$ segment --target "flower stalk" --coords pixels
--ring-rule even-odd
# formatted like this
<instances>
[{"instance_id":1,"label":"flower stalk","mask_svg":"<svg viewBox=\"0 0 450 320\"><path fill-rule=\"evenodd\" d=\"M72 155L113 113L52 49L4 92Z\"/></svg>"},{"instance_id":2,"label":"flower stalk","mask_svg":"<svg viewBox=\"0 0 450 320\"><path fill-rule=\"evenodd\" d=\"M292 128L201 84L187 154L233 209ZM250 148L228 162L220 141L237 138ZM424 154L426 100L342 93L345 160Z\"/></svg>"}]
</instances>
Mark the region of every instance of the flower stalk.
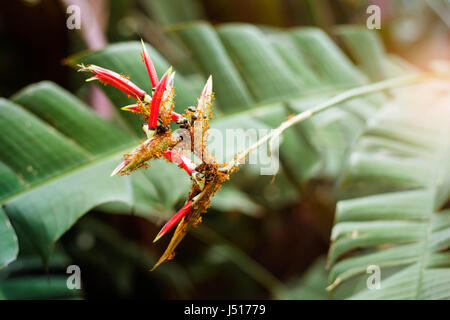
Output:
<instances>
[{"instance_id":1,"label":"flower stalk","mask_svg":"<svg viewBox=\"0 0 450 320\"><path fill-rule=\"evenodd\" d=\"M222 172L231 173L236 169L241 161L245 159L249 153L255 150L260 146L270 140L270 150L273 150L273 144L276 138L280 136L284 131L292 126L301 122L313 116L329 109L339 104L354 98L372 93L378 92L424 81L432 77L441 76L434 73L423 73L394 78L363 86L350 89L339 94L323 102L312 108L298 114L287 120L269 134L261 138L248 148L238 153L225 165L218 170Z\"/></svg>"}]
</instances>

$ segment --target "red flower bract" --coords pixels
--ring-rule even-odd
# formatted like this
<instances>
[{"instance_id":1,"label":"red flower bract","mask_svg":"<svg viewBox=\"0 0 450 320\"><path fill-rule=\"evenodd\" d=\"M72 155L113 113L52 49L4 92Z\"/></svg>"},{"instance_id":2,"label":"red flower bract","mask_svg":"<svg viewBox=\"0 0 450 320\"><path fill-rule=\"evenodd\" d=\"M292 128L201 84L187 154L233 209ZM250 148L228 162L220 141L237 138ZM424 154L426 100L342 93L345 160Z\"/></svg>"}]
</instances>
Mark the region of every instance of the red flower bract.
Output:
<instances>
[{"instance_id":1,"label":"red flower bract","mask_svg":"<svg viewBox=\"0 0 450 320\"><path fill-rule=\"evenodd\" d=\"M172 110L171 117L172 121L176 122L181 116L182 115L177 113L173 111Z\"/></svg>"},{"instance_id":2,"label":"red flower bract","mask_svg":"<svg viewBox=\"0 0 450 320\"><path fill-rule=\"evenodd\" d=\"M150 114L149 118L148 127L149 129L153 129L156 128L158 119L159 111L160 106L163 95L166 88L168 77L170 74L171 70L169 69L165 74L161 80L161 81L157 86L153 95L150 108Z\"/></svg>"},{"instance_id":3,"label":"red flower bract","mask_svg":"<svg viewBox=\"0 0 450 320\"><path fill-rule=\"evenodd\" d=\"M128 111L130 111L134 113L141 114L148 114L148 111L146 110L144 110L143 106L140 104L133 104L121 108L121 110Z\"/></svg>"},{"instance_id":4,"label":"red flower bract","mask_svg":"<svg viewBox=\"0 0 450 320\"><path fill-rule=\"evenodd\" d=\"M96 75L94 78L111 85L115 87L138 100L143 100L146 94L147 93L125 77L113 71L94 65L88 65L90 66L80 68L81 71L90 71Z\"/></svg>"},{"instance_id":5,"label":"red flower bract","mask_svg":"<svg viewBox=\"0 0 450 320\"><path fill-rule=\"evenodd\" d=\"M146 49L144 42L141 40L143 52L142 55L152 84L152 87L155 88L159 83L155 68Z\"/></svg>"},{"instance_id":6,"label":"red flower bract","mask_svg":"<svg viewBox=\"0 0 450 320\"><path fill-rule=\"evenodd\" d=\"M169 231L176 223L192 209L192 203L193 203L190 199L170 220L166 223L156 237L153 242L157 241Z\"/></svg>"},{"instance_id":7,"label":"red flower bract","mask_svg":"<svg viewBox=\"0 0 450 320\"><path fill-rule=\"evenodd\" d=\"M176 164L180 167L184 169L190 176L192 173L195 169L197 165L188 157L181 153L173 150L164 153L163 156L170 161Z\"/></svg>"}]
</instances>

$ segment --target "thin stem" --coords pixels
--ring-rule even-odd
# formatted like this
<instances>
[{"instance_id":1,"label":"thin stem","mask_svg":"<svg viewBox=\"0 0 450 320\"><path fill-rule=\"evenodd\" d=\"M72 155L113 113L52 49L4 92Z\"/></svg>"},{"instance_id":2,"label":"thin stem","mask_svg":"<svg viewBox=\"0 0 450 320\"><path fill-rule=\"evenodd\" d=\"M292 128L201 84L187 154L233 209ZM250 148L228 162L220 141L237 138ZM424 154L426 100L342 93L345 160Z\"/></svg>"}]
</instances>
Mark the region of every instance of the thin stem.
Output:
<instances>
[{"instance_id":1,"label":"thin stem","mask_svg":"<svg viewBox=\"0 0 450 320\"><path fill-rule=\"evenodd\" d=\"M269 140L272 142L288 128L330 108L353 98L385 90L412 84L428 80L429 78L438 77L444 77L448 78L449 74L423 73L419 73L390 79L359 87L353 88L343 92L325 101L310 109L300 113L284 122L269 134L263 137L248 148L238 153L223 167L218 170L224 172L229 172L240 164L238 163L247 157L247 155Z\"/></svg>"}]
</instances>

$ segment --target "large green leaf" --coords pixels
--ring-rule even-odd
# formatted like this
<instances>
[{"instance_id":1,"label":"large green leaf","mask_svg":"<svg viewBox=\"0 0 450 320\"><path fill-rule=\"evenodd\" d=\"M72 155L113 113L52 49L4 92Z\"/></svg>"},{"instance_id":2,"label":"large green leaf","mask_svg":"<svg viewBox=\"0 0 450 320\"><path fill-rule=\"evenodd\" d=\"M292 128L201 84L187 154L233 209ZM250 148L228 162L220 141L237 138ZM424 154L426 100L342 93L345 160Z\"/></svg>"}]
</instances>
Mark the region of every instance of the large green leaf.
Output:
<instances>
[{"instance_id":1,"label":"large green leaf","mask_svg":"<svg viewBox=\"0 0 450 320\"><path fill-rule=\"evenodd\" d=\"M18 244L17 237L4 211L0 207L0 269L4 267L14 260L17 256L18 252Z\"/></svg>"},{"instance_id":2,"label":"large green leaf","mask_svg":"<svg viewBox=\"0 0 450 320\"><path fill-rule=\"evenodd\" d=\"M328 294L326 290L327 282L326 261L326 257L322 256L317 259L301 277L301 278L294 281L289 281L289 287L288 296L290 299L301 300L328 300Z\"/></svg>"},{"instance_id":3,"label":"large green leaf","mask_svg":"<svg viewBox=\"0 0 450 320\"><path fill-rule=\"evenodd\" d=\"M449 121L450 110L444 99L434 91L428 92L416 87L414 93L410 91L402 93L372 121L353 149L349 162L340 184L341 194L344 199L337 204L336 222L332 234L333 243L329 255L329 263L331 267L330 280L335 298L374 299L450 299L450 210L439 210L448 201L450 193L450 140ZM381 289L372 291L366 287L367 269L370 265L377 265L381 271Z\"/></svg>"},{"instance_id":4,"label":"large green leaf","mask_svg":"<svg viewBox=\"0 0 450 320\"><path fill-rule=\"evenodd\" d=\"M204 16L203 9L196 0L145 0L141 1L142 5L149 11L149 13L155 21L164 26L187 21L200 19Z\"/></svg>"},{"instance_id":5,"label":"large green leaf","mask_svg":"<svg viewBox=\"0 0 450 320\"><path fill-rule=\"evenodd\" d=\"M169 213L173 205L186 190L187 179L179 178L179 169L157 161L153 168L130 177L109 177L110 173L121 160L122 154L130 150L137 142L136 137L124 130L101 119L91 111L79 100L61 88L49 82L44 82L27 87L12 98L14 102L4 99L0 99L0 142L2 149L0 156L1 171L0 198L3 209L10 218L19 236L26 237L47 261L55 241L76 222L79 217L91 209L101 204L111 202L122 202L131 207L138 203L137 212L145 214ZM2 233L2 242L10 243L8 236L8 232ZM9 252L6 247L1 249L5 256Z\"/></svg>"},{"instance_id":6,"label":"large green leaf","mask_svg":"<svg viewBox=\"0 0 450 320\"><path fill-rule=\"evenodd\" d=\"M236 64L254 97L257 102L271 102L286 97L298 95L302 92L302 86L296 78L293 72L271 45L270 41L257 27L243 24L231 24L220 27L218 32L229 53L234 60Z\"/></svg>"},{"instance_id":7,"label":"large green leaf","mask_svg":"<svg viewBox=\"0 0 450 320\"><path fill-rule=\"evenodd\" d=\"M239 110L249 106L254 102L251 96L245 85L243 80L234 66L224 46L216 32L211 25L203 23L196 23L187 28L183 27L175 28L171 29L186 45L188 52L197 63L200 69L204 75L214 74L214 79L215 97L220 106L225 110Z\"/></svg>"},{"instance_id":8,"label":"large green leaf","mask_svg":"<svg viewBox=\"0 0 450 320\"><path fill-rule=\"evenodd\" d=\"M130 143L133 139L110 125L105 123L76 100L70 99L71 95L51 83L43 83L25 89L13 98L30 110L4 99L0 100L1 138L2 151L0 158L3 167L2 176L3 185L0 196L4 211L8 214L19 233L29 238L43 256L48 257L53 244L76 220L79 216L100 203L113 200L130 201L130 192L129 181L119 180L96 179L102 176L108 177L108 172L121 159L117 149ZM40 112L47 114L46 120L64 126L63 132L58 131L32 114L37 104L41 106ZM53 107L66 108L61 112L51 112Z\"/></svg>"}]
</instances>

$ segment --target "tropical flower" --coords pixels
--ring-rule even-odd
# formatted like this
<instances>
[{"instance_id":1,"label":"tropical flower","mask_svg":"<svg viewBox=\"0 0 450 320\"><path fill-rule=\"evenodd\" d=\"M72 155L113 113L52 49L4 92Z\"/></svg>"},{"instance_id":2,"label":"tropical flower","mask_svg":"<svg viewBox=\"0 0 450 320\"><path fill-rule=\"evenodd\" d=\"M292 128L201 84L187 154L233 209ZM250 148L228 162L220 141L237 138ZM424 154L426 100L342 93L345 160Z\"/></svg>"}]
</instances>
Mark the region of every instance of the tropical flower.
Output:
<instances>
[{"instance_id":1,"label":"tropical flower","mask_svg":"<svg viewBox=\"0 0 450 320\"><path fill-rule=\"evenodd\" d=\"M152 96L140 88L126 77L115 72L95 65L81 66L80 70L92 72L95 76L87 80L98 80L106 84L110 84L136 99L136 103L125 106L120 109L143 115L146 122L143 126L144 131L147 135L147 139L129 152L124 154L124 159L114 170L110 176L128 174L141 167L148 167L149 160L163 157L186 171L192 180L191 189L184 205L163 227L155 238L154 243L167 233L174 225L178 224L173 236L166 250L156 264L154 268L164 261L173 257L174 251L191 226L196 226L202 219L201 215L207 210L210 204L210 199L228 178L228 174L219 171L220 164L210 155L206 143L208 137L209 121L212 117L212 78L209 77L195 105L187 108L184 114L179 114L173 111L175 94L174 87L174 73L171 66L159 81L155 69L143 41L142 46L142 57L152 85ZM180 125L180 128L187 129L188 136L183 135L179 132L172 132L169 125L173 121ZM193 154L201 160L201 164L197 165L187 154Z\"/></svg>"}]
</instances>

